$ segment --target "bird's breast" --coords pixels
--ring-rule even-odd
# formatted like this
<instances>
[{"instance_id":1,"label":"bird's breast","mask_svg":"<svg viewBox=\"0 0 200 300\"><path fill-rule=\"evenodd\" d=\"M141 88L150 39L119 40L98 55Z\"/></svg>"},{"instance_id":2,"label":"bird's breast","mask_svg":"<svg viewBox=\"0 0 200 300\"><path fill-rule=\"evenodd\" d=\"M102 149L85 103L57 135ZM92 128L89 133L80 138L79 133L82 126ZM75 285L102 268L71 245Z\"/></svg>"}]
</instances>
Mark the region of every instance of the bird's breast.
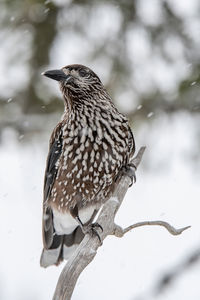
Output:
<instances>
[{"instance_id":1,"label":"bird's breast","mask_svg":"<svg viewBox=\"0 0 200 300\"><path fill-rule=\"evenodd\" d=\"M105 202L111 190L110 186L111 186L122 165L126 164L127 152L127 146L128 142L126 137L125 130L121 127L119 125L115 126L104 117L104 122L97 119L90 121L85 117L81 123L75 119L70 124L66 124L63 128L63 144L62 153L57 163L58 171L51 195L51 201L57 206L59 210L64 211L74 206L78 203L82 207L86 207L89 203L96 202Z\"/></svg>"}]
</instances>

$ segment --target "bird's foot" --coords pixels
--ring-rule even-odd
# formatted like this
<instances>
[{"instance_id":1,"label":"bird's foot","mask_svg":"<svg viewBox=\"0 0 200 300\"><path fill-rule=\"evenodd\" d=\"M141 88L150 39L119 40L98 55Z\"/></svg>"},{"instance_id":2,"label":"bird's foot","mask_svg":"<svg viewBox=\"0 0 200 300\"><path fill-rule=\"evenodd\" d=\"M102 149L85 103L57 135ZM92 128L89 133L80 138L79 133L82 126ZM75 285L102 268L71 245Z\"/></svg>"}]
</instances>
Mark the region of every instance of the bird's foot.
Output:
<instances>
[{"instance_id":1,"label":"bird's foot","mask_svg":"<svg viewBox=\"0 0 200 300\"><path fill-rule=\"evenodd\" d=\"M82 225L81 228L84 234L88 234L93 237L93 236L97 236L101 245L102 245L102 241L97 229L101 229L102 233L103 231L103 229L101 225L96 222L94 223L89 224L85 225Z\"/></svg>"},{"instance_id":2,"label":"bird's foot","mask_svg":"<svg viewBox=\"0 0 200 300\"><path fill-rule=\"evenodd\" d=\"M133 184L133 181L135 184L136 180L136 176L135 172L137 168L136 167L133 163L131 163L127 164L128 165L122 167L118 175L117 176L116 180L123 175L124 175L128 176L131 180L131 184L129 186L130 188Z\"/></svg>"},{"instance_id":3,"label":"bird's foot","mask_svg":"<svg viewBox=\"0 0 200 300\"><path fill-rule=\"evenodd\" d=\"M102 241L97 229L101 229L102 233L103 231L103 227L99 224L96 222L93 223L89 223L83 224L78 214L78 209L76 205L74 208L71 208L70 212L73 217L75 218L79 225L81 229L84 234L88 234L93 237L93 236L97 236L101 245L102 245Z\"/></svg>"}]
</instances>

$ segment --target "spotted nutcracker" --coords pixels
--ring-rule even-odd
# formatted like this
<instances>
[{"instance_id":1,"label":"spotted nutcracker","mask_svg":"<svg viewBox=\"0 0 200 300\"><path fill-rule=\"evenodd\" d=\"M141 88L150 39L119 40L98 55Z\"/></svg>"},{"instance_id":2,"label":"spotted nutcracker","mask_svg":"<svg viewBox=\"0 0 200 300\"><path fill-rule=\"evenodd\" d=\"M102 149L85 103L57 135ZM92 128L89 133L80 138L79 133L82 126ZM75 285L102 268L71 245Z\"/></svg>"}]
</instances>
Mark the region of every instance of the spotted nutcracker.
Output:
<instances>
[{"instance_id":1,"label":"spotted nutcracker","mask_svg":"<svg viewBox=\"0 0 200 300\"><path fill-rule=\"evenodd\" d=\"M53 264L58 265L64 258L68 258L71 252L81 241L86 233L99 235L97 231L97 227L102 227L96 223L92 223L96 214L100 208L109 198L113 191L120 172L128 167L135 151L135 147L134 138L125 116L118 112L105 88L97 75L89 68L82 65L75 64L69 65L59 70L53 70L42 73L44 75L59 82L60 88L63 95L65 110L61 120L54 129L51 136L44 181L43 220L43 240L44 248L40 259L41 266L46 267Z\"/></svg>"}]
</instances>

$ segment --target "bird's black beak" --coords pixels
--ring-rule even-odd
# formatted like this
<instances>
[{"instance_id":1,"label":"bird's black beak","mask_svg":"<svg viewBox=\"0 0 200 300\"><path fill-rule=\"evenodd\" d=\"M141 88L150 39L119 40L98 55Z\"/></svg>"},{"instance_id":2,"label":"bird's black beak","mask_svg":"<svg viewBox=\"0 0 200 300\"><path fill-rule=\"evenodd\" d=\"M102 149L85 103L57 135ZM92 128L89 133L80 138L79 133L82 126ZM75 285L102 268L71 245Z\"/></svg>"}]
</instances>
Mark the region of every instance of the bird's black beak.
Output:
<instances>
[{"instance_id":1,"label":"bird's black beak","mask_svg":"<svg viewBox=\"0 0 200 300\"><path fill-rule=\"evenodd\" d=\"M59 81L65 81L63 80L68 81L70 79L71 79L72 76L71 75L67 75L61 70L50 70L45 72L44 72L40 75L43 75L52 79Z\"/></svg>"}]
</instances>

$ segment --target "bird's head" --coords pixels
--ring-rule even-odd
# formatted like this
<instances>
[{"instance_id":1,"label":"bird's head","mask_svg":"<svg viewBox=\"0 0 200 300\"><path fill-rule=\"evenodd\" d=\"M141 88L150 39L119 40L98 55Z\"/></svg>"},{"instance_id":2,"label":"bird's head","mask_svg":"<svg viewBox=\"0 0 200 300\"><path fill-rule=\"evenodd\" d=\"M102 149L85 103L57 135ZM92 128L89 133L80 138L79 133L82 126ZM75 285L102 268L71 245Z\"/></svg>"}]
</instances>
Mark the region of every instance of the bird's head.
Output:
<instances>
[{"instance_id":1,"label":"bird's head","mask_svg":"<svg viewBox=\"0 0 200 300\"><path fill-rule=\"evenodd\" d=\"M103 87L103 86L98 76L89 68L85 66L77 64L72 64L74 65L69 65L62 68L62 69L46 71L41 74L59 82L62 92L67 93L71 92L71 93L75 94L79 94L79 95L86 92L93 92L96 88L98 89Z\"/></svg>"}]
</instances>

